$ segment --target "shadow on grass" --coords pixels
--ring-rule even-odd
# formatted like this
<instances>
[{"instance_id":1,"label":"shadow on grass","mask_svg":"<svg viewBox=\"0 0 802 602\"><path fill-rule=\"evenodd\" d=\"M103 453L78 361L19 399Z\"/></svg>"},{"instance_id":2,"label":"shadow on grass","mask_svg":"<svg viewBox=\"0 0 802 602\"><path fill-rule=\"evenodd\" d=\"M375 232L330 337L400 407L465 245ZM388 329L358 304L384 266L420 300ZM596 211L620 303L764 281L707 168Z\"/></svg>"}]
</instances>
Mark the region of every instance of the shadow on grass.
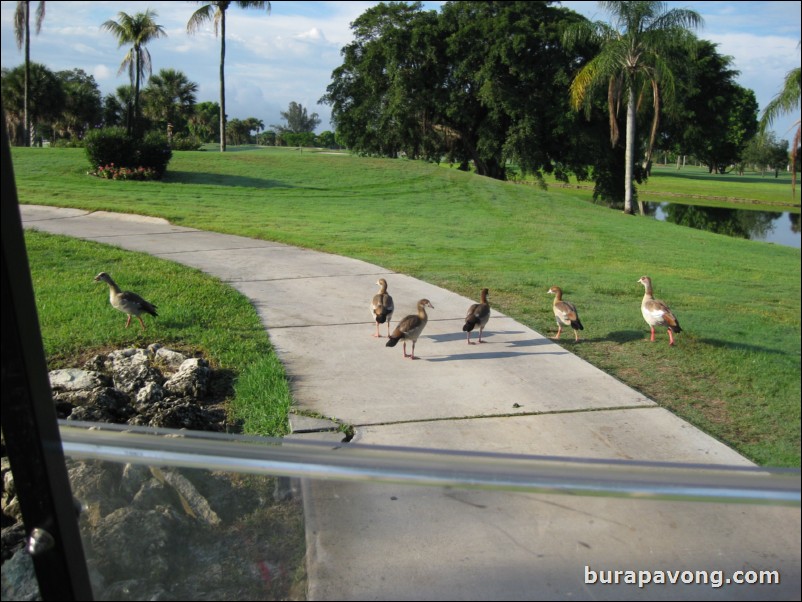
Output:
<instances>
[{"instance_id":1,"label":"shadow on grass","mask_svg":"<svg viewBox=\"0 0 802 602\"><path fill-rule=\"evenodd\" d=\"M593 341L602 341L622 343L626 343L644 339L649 337L649 332L648 328L643 331L635 331L633 330L619 331L608 333L607 336L594 338L588 338L583 340L590 342Z\"/></svg>"},{"instance_id":2,"label":"shadow on grass","mask_svg":"<svg viewBox=\"0 0 802 602\"><path fill-rule=\"evenodd\" d=\"M168 170L165 174L162 182L168 184L191 184L210 185L232 187L242 187L262 189L288 188L296 188L294 187L274 180L244 176L230 175L215 173L195 172L175 170Z\"/></svg>"},{"instance_id":3,"label":"shadow on grass","mask_svg":"<svg viewBox=\"0 0 802 602\"><path fill-rule=\"evenodd\" d=\"M791 352L754 345L749 345L737 342L706 338L699 338L698 341L703 344L709 345L713 347L736 350L786 356L795 355L798 357L798 353L794 354L790 353Z\"/></svg>"}]
</instances>

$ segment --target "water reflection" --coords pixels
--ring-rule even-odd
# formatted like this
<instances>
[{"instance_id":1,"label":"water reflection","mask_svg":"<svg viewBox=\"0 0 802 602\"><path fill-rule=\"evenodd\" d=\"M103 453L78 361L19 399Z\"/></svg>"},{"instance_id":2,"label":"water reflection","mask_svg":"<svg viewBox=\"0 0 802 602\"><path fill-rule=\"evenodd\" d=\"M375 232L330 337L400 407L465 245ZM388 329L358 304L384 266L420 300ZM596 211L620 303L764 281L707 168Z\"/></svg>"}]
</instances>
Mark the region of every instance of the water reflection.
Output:
<instances>
[{"instance_id":1,"label":"water reflection","mask_svg":"<svg viewBox=\"0 0 802 602\"><path fill-rule=\"evenodd\" d=\"M800 215L795 213L770 212L708 207L668 203L650 203L645 203L646 213L660 220L694 228L740 238L770 242L800 249Z\"/></svg>"}]
</instances>

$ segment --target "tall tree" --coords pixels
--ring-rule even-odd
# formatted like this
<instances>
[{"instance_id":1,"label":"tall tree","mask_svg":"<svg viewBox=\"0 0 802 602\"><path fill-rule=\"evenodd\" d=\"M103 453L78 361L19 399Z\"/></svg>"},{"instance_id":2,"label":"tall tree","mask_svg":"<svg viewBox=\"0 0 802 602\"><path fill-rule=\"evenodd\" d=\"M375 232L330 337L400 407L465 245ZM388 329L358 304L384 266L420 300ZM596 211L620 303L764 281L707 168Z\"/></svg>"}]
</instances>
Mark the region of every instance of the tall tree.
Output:
<instances>
[{"instance_id":1,"label":"tall tree","mask_svg":"<svg viewBox=\"0 0 802 602\"><path fill-rule=\"evenodd\" d=\"M65 96L65 103L59 117L54 124L54 128L59 135L78 139L82 139L88 130L100 124L103 119L103 110L100 90L93 76L88 74L81 69L58 71L56 75L61 82Z\"/></svg>"},{"instance_id":2,"label":"tall tree","mask_svg":"<svg viewBox=\"0 0 802 602\"><path fill-rule=\"evenodd\" d=\"M737 84L735 80L739 73L732 68L732 57L719 54L714 43L700 39L697 43L696 60L687 64L678 78L674 105L666 107L666 127L662 127L660 148L673 148L682 154L691 154L701 160L713 172L724 173L728 166L738 163L744 149L757 130L758 107L754 92Z\"/></svg>"},{"instance_id":3,"label":"tall tree","mask_svg":"<svg viewBox=\"0 0 802 602\"><path fill-rule=\"evenodd\" d=\"M651 96L654 113L646 156L648 163L658 129L661 99L673 96L674 78L671 65L666 59L673 49L680 48L689 54L694 50L696 39L688 29L702 24L701 15L689 9L668 9L665 2L649 1L605 1L598 4L612 16L613 25L603 22L580 22L568 27L564 35L564 42L570 47L587 40L593 40L599 44L601 51L581 68L570 85L571 102L576 110L583 106L590 110L593 94L600 86L607 89L611 139L613 147L618 143L619 133L617 112L622 103L626 106L625 187L624 211L632 214L633 180L636 146L636 114L639 97Z\"/></svg>"},{"instance_id":4,"label":"tall tree","mask_svg":"<svg viewBox=\"0 0 802 602\"><path fill-rule=\"evenodd\" d=\"M220 114L219 118L220 128L220 152L226 152L226 125L225 102L225 60L226 44L225 40L226 26L226 11L233 2L241 8L245 9L249 8L262 9L266 8L269 15L271 8L270 2L258 1L245 1L215 0L213 1L198 2L203 5L193 13L187 25L187 31L191 34L197 31L208 21L213 21L215 34L221 37L221 48L219 72L220 86Z\"/></svg>"},{"instance_id":5,"label":"tall tree","mask_svg":"<svg viewBox=\"0 0 802 602\"><path fill-rule=\"evenodd\" d=\"M29 113L29 121L30 131L35 132L56 121L65 107L65 95L63 85L57 76L43 65L34 62L30 64L29 93L30 106ZM17 145L27 144L24 129L24 124L25 66L21 65L11 70L2 69L2 102L6 120L6 125L10 140Z\"/></svg>"},{"instance_id":6,"label":"tall tree","mask_svg":"<svg viewBox=\"0 0 802 602\"><path fill-rule=\"evenodd\" d=\"M765 108L761 118L760 127L761 132L765 132L768 127L780 116L798 111L800 107L801 71L798 67L789 72L786 76L782 90L773 98ZM792 191L795 195L796 173L796 161L797 151L800 145L800 137L802 133L802 126L799 118L794 124L797 128L791 146L792 184Z\"/></svg>"},{"instance_id":7,"label":"tall tree","mask_svg":"<svg viewBox=\"0 0 802 602\"><path fill-rule=\"evenodd\" d=\"M124 12L118 12L118 21L110 20L103 23L101 27L110 32L117 38L119 47L132 44L120 65L119 73L128 70L130 82L134 89L134 105L133 116L129 118L127 129L130 134L137 130L140 114L140 97L141 79L152 72L152 65L150 53L145 46L153 40L167 35L162 26L157 24L154 19L158 16L156 12L149 9L144 12L132 16Z\"/></svg>"},{"instance_id":8,"label":"tall tree","mask_svg":"<svg viewBox=\"0 0 802 602\"><path fill-rule=\"evenodd\" d=\"M31 141L30 130L31 126L29 118L30 97L30 2L26 0L22 0L17 2L15 14L15 36L18 48L22 49L24 44L25 83L24 88L24 145L29 147ZM40 1L37 7L35 25L37 35L41 30L41 26L45 16L45 1Z\"/></svg>"}]
</instances>

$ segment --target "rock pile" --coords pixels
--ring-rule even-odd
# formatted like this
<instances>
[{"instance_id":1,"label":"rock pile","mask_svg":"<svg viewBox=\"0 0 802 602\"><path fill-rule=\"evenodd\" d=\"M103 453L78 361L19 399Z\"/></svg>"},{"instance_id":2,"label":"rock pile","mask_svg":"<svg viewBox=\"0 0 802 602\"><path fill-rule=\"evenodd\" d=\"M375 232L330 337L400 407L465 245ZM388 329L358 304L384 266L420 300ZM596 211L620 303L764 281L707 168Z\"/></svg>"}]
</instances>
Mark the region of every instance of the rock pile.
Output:
<instances>
[{"instance_id":1,"label":"rock pile","mask_svg":"<svg viewBox=\"0 0 802 602\"><path fill-rule=\"evenodd\" d=\"M81 504L80 525L85 553L96 600L134 600L302 599L304 595L304 528L300 499L288 495L287 479L163 467L66 460L74 498ZM50 371L51 390L60 419L211 431L236 431L236 425L228 422L221 401L229 385L224 375L215 374L206 360L153 345L147 349L127 349L93 357L81 368ZM2 599L35 600L38 595L29 555L23 548L25 534L8 460L2 458L2 496L3 544Z\"/></svg>"}]
</instances>

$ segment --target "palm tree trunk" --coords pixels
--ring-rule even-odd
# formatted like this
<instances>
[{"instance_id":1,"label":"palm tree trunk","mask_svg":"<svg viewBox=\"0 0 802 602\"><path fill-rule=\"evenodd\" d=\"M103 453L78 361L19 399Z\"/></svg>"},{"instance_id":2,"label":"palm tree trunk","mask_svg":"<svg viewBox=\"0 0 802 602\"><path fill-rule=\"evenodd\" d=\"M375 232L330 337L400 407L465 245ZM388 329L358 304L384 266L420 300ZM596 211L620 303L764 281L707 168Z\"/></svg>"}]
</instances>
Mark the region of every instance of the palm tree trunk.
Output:
<instances>
[{"instance_id":1,"label":"palm tree trunk","mask_svg":"<svg viewBox=\"0 0 802 602\"><path fill-rule=\"evenodd\" d=\"M135 64L136 73L135 77L134 112L132 122L129 128L129 135L131 134L138 135L139 131L138 125L140 120L139 115L140 110L139 107L140 82L141 60L141 54L138 46L135 50L136 59Z\"/></svg>"},{"instance_id":2,"label":"palm tree trunk","mask_svg":"<svg viewBox=\"0 0 802 602\"><path fill-rule=\"evenodd\" d=\"M220 70L220 151L225 153L226 147L226 140L225 95L225 79L224 74L225 52L225 10L222 10L221 19L221 47Z\"/></svg>"},{"instance_id":3,"label":"palm tree trunk","mask_svg":"<svg viewBox=\"0 0 802 602\"><path fill-rule=\"evenodd\" d=\"M30 38L29 15L30 3L26 1L24 4L25 17L24 15L25 25L25 74L24 89L23 126L24 130L23 143L25 147L31 147L31 125L29 119L30 74Z\"/></svg>"},{"instance_id":4,"label":"palm tree trunk","mask_svg":"<svg viewBox=\"0 0 802 602\"><path fill-rule=\"evenodd\" d=\"M636 106L634 88L630 85L628 90L627 105L626 139L625 158L625 188L624 213L629 214L633 213L632 207L633 187L633 172L635 153Z\"/></svg>"}]
</instances>

